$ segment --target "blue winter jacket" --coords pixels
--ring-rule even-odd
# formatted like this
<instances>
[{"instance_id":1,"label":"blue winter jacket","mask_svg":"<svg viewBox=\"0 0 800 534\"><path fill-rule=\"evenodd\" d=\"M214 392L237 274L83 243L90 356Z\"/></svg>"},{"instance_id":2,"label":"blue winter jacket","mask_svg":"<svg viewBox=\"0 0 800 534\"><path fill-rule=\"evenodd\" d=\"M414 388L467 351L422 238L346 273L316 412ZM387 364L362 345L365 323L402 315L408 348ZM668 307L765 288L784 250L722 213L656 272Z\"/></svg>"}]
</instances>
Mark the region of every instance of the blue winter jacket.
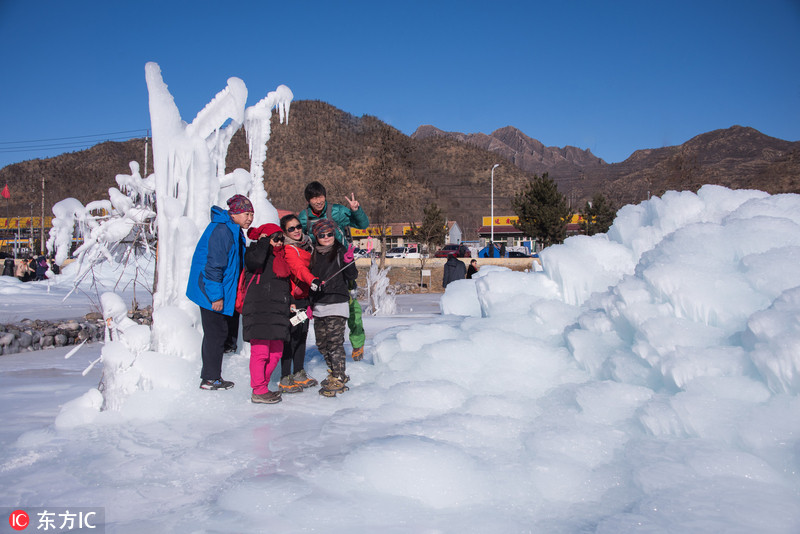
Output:
<instances>
[{"instance_id":1,"label":"blue winter jacket","mask_svg":"<svg viewBox=\"0 0 800 534\"><path fill-rule=\"evenodd\" d=\"M211 221L200 238L193 255L186 295L191 301L208 310L212 310L212 303L223 298L223 315L233 316L238 282L243 265L244 236L240 226L232 221L228 212L217 206L211 206Z\"/></svg>"}]
</instances>

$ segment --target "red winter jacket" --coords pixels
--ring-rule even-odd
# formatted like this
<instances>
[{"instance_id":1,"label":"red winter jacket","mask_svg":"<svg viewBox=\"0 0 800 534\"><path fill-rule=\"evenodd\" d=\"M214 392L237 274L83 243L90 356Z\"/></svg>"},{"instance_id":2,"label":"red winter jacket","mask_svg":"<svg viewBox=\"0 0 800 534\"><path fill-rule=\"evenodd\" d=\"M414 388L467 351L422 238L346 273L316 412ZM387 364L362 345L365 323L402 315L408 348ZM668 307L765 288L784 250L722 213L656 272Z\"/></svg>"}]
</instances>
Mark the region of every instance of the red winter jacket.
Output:
<instances>
[{"instance_id":1,"label":"red winter jacket","mask_svg":"<svg viewBox=\"0 0 800 534\"><path fill-rule=\"evenodd\" d=\"M289 266L291 274L291 283L292 287L291 292L292 296L296 299L307 299L309 295L309 288L311 283L315 277L310 270L311 253L306 251L301 248L294 245L287 245L284 247L285 255L285 259Z\"/></svg>"}]
</instances>

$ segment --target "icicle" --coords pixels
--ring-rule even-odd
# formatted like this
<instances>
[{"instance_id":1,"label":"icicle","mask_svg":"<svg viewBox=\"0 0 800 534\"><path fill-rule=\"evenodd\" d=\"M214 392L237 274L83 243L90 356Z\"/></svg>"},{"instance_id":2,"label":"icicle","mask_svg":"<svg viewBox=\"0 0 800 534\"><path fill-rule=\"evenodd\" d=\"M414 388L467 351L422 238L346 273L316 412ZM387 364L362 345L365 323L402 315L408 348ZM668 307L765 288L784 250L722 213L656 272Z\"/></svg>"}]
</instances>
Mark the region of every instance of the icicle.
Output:
<instances>
[{"instance_id":1,"label":"icicle","mask_svg":"<svg viewBox=\"0 0 800 534\"><path fill-rule=\"evenodd\" d=\"M89 340L84 340L82 343L76 346L67 353L64 358L68 359L84 346L83 345Z\"/></svg>"},{"instance_id":2,"label":"icicle","mask_svg":"<svg viewBox=\"0 0 800 534\"><path fill-rule=\"evenodd\" d=\"M82 376L86 376L92 369L96 364L102 361L102 356L95 360L90 362L89 366L82 371Z\"/></svg>"}]
</instances>

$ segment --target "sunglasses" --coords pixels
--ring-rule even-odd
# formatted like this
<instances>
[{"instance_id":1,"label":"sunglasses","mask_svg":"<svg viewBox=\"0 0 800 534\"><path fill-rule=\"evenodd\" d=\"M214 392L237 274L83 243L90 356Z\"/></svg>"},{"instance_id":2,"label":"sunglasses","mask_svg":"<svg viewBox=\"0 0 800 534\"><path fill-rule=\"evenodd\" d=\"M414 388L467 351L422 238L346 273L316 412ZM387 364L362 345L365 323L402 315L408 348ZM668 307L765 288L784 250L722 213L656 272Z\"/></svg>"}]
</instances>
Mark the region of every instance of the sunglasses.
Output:
<instances>
[{"instance_id":1,"label":"sunglasses","mask_svg":"<svg viewBox=\"0 0 800 534\"><path fill-rule=\"evenodd\" d=\"M275 236L271 237L270 238L271 241L282 242L284 241L284 236L280 235L279 236Z\"/></svg>"},{"instance_id":2,"label":"sunglasses","mask_svg":"<svg viewBox=\"0 0 800 534\"><path fill-rule=\"evenodd\" d=\"M302 225L298 225L294 226L290 226L286 228L286 232L289 233L299 230L302 230Z\"/></svg>"},{"instance_id":3,"label":"sunglasses","mask_svg":"<svg viewBox=\"0 0 800 534\"><path fill-rule=\"evenodd\" d=\"M318 239L333 237L335 236L335 233L331 232L327 232L329 233L322 233L318 235L317 236Z\"/></svg>"}]
</instances>

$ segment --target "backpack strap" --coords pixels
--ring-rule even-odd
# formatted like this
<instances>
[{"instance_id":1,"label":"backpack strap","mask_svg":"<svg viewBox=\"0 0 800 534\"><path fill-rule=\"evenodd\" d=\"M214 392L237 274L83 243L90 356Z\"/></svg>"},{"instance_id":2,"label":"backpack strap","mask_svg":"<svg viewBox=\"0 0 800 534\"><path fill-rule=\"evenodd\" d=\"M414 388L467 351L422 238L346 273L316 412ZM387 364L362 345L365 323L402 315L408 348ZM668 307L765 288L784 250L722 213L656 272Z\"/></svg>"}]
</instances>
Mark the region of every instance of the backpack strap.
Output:
<instances>
[{"instance_id":1,"label":"backpack strap","mask_svg":"<svg viewBox=\"0 0 800 534\"><path fill-rule=\"evenodd\" d=\"M310 235L310 227L311 213L310 208L307 207L305 210L306 214L305 228L304 229L306 235Z\"/></svg>"},{"instance_id":2,"label":"backpack strap","mask_svg":"<svg viewBox=\"0 0 800 534\"><path fill-rule=\"evenodd\" d=\"M338 230L341 231L344 239L348 244L352 242L350 231L350 226L339 227L337 226ZM305 209L306 213L306 223L305 234L310 235L311 231L309 225L312 213L308 207ZM329 220L333 220L331 214L332 204L326 200L326 210L324 218Z\"/></svg>"}]
</instances>

